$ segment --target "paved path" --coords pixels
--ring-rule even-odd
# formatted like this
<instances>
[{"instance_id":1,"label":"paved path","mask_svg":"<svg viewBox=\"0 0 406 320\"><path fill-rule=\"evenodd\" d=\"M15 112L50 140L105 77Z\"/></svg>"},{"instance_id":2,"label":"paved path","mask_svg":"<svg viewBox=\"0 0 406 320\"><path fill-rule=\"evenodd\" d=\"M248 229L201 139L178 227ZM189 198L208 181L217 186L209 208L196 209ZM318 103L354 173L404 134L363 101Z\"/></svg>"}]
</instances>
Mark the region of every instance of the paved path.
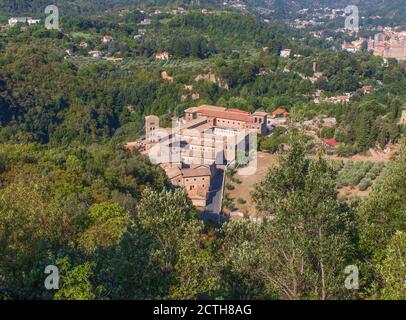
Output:
<instances>
[{"instance_id":1,"label":"paved path","mask_svg":"<svg viewBox=\"0 0 406 320\"><path fill-rule=\"evenodd\" d=\"M216 172L211 180L210 191L207 198L207 203L205 211L202 215L203 220L215 220L220 222L221 216L220 216L222 209L222 204L223 182L224 174L225 174L223 166L217 166Z\"/></svg>"}]
</instances>

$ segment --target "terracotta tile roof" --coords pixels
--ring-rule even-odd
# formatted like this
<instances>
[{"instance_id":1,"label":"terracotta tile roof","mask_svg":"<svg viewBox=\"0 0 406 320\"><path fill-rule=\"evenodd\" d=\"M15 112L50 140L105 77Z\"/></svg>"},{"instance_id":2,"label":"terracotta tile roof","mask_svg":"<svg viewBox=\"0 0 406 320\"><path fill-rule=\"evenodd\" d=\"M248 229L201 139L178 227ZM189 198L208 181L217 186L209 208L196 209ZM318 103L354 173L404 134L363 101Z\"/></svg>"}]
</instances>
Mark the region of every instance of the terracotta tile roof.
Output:
<instances>
[{"instance_id":1,"label":"terracotta tile roof","mask_svg":"<svg viewBox=\"0 0 406 320\"><path fill-rule=\"evenodd\" d=\"M191 168L185 169L182 170L182 174L184 178L198 177L203 176L211 176L211 173L209 167L208 167L203 166L196 169Z\"/></svg>"},{"instance_id":2,"label":"terracotta tile roof","mask_svg":"<svg viewBox=\"0 0 406 320\"><path fill-rule=\"evenodd\" d=\"M226 109L227 108L214 106L208 105L202 105L197 107L192 107L185 110L185 112L191 113L194 112L199 112L200 110L207 109L219 111L225 111Z\"/></svg>"},{"instance_id":3,"label":"terracotta tile roof","mask_svg":"<svg viewBox=\"0 0 406 320\"><path fill-rule=\"evenodd\" d=\"M289 112L283 108L277 108L276 110L272 112L273 117L274 116L281 115L289 115Z\"/></svg>"},{"instance_id":4,"label":"terracotta tile roof","mask_svg":"<svg viewBox=\"0 0 406 320\"><path fill-rule=\"evenodd\" d=\"M260 116L264 116L268 115L268 113L259 111L255 111L253 115Z\"/></svg>"},{"instance_id":5,"label":"terracotta tile roof","mask_svg":"<svg viewBox=\"0 0 406 320\"><path fill-rule=\"evenodd\" d=\"M170 168L166 170L165 169L167 176L170 178L168 179L172 179L182 175L182 174L181 170L177 167L172 167L174 168Z\"/></svg>"},{"instance_id":6,"label":"terracotta tile roof","mask_svg":"<svg viewBox=\"0 0 406 320\"><path fill-rule=\"evenodd\" d=\"M330 147L335 147L337 145L337 141L335 139L331 139L323 138L321 140Z\"/></svg>"},{"instance_id":7,"label":"terracotta tile roof","mask_svg":"<svg viewBox=\"0 0 406 320\"><path fill-rule=\"evenodd\" d=\"M149 115L144 118L147 120L154 120L158 119L159 121L159 117L158 117L154 115Z\"/></svg>"},{"instance_id":8,"label":"terracotta tile roof","mask_svg":"<svg viewBox=\"0 0 406 320\"><path fill-rule=\"evenodd\" d=\"M213 117L230 120L246 122L254 122L254 117L250 112L242 110L236 109L230 108L232 109L227 109L223 107L219 107L207 105L203 105L198 107L192 107L184 111L188 113L196 112L200 114L200 116ZM267 113L262 113L254 113L257 115L264 115Z\"/></svg>"},{"instance_id":9,"label":"terracotta tile roof","mask_svg":"<svg viewBox=\"0 0 406 320\"><path fill-rule=\"evenodd\" d=\"M208 109L202 109L198 111L204 116L220 118L223 119L239 121L248 122L253 122L254 119L253 116L248 113L243 113L230 111L228 110L224 111L220 111Z\"/></svg>"},{"instance_id":10,"label":"terracotta tile roof","mask_svg":"<svg viewBox=\"0 0 406 320\"><path fill-rule=\"evenodd\" d=\"M232 109L228 109L225 111L230 112L239 113L244 114L249 114L247 115L251 114L247 111L236 109L230 108Z\"/></svg>"}]
</instances>

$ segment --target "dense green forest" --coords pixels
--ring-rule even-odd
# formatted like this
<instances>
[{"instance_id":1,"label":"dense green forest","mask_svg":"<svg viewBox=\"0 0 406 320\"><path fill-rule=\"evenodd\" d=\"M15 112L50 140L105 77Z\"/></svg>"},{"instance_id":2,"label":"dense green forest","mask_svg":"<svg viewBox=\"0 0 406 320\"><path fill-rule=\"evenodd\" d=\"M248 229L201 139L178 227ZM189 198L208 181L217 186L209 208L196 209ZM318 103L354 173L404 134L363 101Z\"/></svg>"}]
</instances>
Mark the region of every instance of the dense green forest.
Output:
<instances>
[{"instance_id":1,"label":"dense green forest","mask_svg":"<svg viewBox=\"0 0 406 320\"><path fill-rule=\"evenodd\" d=\"M0 198L0 298L5 299L241 299L350 299L355 298L404 299L406 293L403 285L406 259L405 192L406 155L404 147L398 159L392 162L369 197L357 207L348 207L338 202L335 186L335 172L326 160L306 158L305 145L293 136L290 151L281 158L280 166L271 170L265 179L257 185L254 196L258 206L275 214L275 220L260 224L246 220L228 222L219 229L206 226L196 219L196 212L183 191L167 192L164 188L165 180L162 173L136 154L127 154L106 146L51 148L29 145L24 146L2 145L0 155L2 192ZM57 291L45 290L43 286L44 266L55 263L61 271L61 288ZM347 290L344 285L346 265L356 265L361 271L360 290Z\"/></svg>"},{"instance_id":2,"label":"dense green forest","mask_svg":"<svg viewBox=\"0 0 406 320\"><path fill-rule=\"evenodd\" d=\"M89 16L64 17L61 30L48 31L42 25L9 27L0 35L0 299L350 299L405 299L406 222L406 145L402 139L404 128L398 124L406 96L406 64L393 59L387 62L365 51L354 54L332 51L323 42L277 22L266 23L248 14L221 11L204 15L195 10L183 15L164 14L151 17L151 26L137 26L147 15L137 10L122 15L112 12ZM202 222L184 190L171 187L163 171L136 151L130 153L123 150L122 144L142 135L144 115L157 114L164 125L186 108L205 103L252 111L259 110L271 111L282 106L291 112L292 121L300 122L318 116L335 116L338 123L325 134L337 139L346 155L393 143L404 144L398 156L390 162L365 199L349 203L337 197L337 171L332 163L322 158L308 155L308 138L290 130L277 130L270 138L279 140L260 142L269 150L282 143L289 144L288 151L281 154L279 162L255 188L253 195L256 206L263 212L273 213L274 219L258 223L245 219L219 225ZM48 265L58 265L61 277L61 288L57 291L44 289L44 268ZM352 92L353 96L348 104L313 103L315 90L322 90L326 97ZM353 264L360 269L360 289L345 289L345 267ZM165 50L172 54L168 61L156 61L155 54ZM313 83L306 78L314 75L313 62L323 76ZM282 48L292 48L291 58L280 58ZM365 84L375 88L369 95L360 90ZM109 33L114 40L102 44L101 38ZM99 50L103 57L93 58L88 52ZM209 81L203 75L216 74L217 82ZM133 38L145 27L146 33L138 40ZM163 70L174 79L162 79ZM188 97L193 93L199 95L195 100ZM108 61L112 56L123 60ZM16 8L25 2L14 2ZM79 47L84 40L88 47Z\"/></svg>"},{"instance_id":3,"label":"dense green forest","mask_svg":"<svg viewBox=\"0 0 406 320\"><path fill-rule=\"evenodd\" d=\"M109 0L57 0L52 2L52 4L58 6L63 16L71 16L79 14L93 14L97 12L119 8L127 7L134 8L160 6L196 5L196 1L192 0ZM31 0L0 0L0 12L7 14L39 14L43 13L46 6L50 5L49 1L43 0L29 1ZM204 6L207 7L213 6L218 7L220 3L218 0L205 0Z\"/></svg>"},{"instance_id":4,"label":"dense green forest","mask_svg":"<svg viewBox=\"0 0 406 320\"><path fill-rule=\"evenodd\" d=\"M205 103L223 105L251 111L262 109L271 111L280 105L304 118L322 114L338 117L338 126L333 134L341 142L354 147L354 151L365 150L379 142L381 146L397 141L402 131L397 125L403 103L406 82L404 77L405 65L394 60L384 67L381 59L364 52L354 55L348 53L327 51L321 43L315 42L306 35L283 26L263 23L250 16L231 13L204 15L193 13L155 20L142 41L134 40L132 36L138 32L137 24L146 16L136 11L120 18L115 14L100 18L73 18L65 23L63 32L45 30L42 25L23 30L19 25L9 30L0 40L0 96L2 107L0 114L0 141L33 142L63 144L74 142L92 143L114 138L118 142L134 139L142 130L143 115L154 113L166 119L179 114L188 106ZM314 105L312 96L316 90L323 90L327 96L359 91L363 85L372 85L377 89L369 95L355 94L349 107L330 105ZM90 50L100 50L107 57L123 57L123 61L116 63L87 57ZM167 50L174 56L166 63L153 61L155 53ZM313 76L312 63L317 62L318 71L324 76L314 83L298 75ZM283 47L291 47L297 57L287 61L278 56ZM205 80L195 81L196 76L214 72L221 83L215 83ZM184 86L193 84L193 93L199 94L199 100L185 100L181 97L190 94ZM111 34L115 40L109 44L100 43L104 34ZM161 78L161 71L167 71L175 81L166 81ZM88 48L79 48L79 42L87 40ZM117 23L123 19L126 27L117 27ZM359 124L361 132L355 132L355 122ZM299 42L291 41L289 37L302 40ZM265 70L265 74L258 76L259 70Z\"/></svg>"}]
</instances>

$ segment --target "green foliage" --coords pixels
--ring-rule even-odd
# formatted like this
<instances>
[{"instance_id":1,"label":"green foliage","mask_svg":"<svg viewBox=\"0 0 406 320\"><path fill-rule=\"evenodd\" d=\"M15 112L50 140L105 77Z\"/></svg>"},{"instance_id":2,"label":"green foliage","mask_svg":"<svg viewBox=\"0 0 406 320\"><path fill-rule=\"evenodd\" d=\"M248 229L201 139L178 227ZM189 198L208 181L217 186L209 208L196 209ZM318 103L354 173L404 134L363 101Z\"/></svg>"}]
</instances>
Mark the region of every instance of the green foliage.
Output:
<instances>
[{"instance_id":1,"label":"green foliage","mask_svg":"<svg viewBox=\"0 0 406 320\"><path fill-rule=\"evenodd\" d=\"M361 191L365 191L366 190L371 186L372 186L372 183L370 179L364 178L364 180L363 178L359 184L359 188Z\"/></svg>"},{"instance_id":2,"label":"green foliage","mask_svg":"<svg viewBox=\"0 0 406 320\"><path fill-rule=\"evenodd\" d=\"M58 6L65 15L72 16L80 14L92 14L103 11L126 7L135 8L144 7L189 5L191 1L185 0L115 0L111 1L101 0L72 0L68 1L64 0L56 0L52 3ZM0 11L11 14L29 14L36 13L38 14L43 13L45 8L49 3L43 0L38 0L34 2L26 0L0 0ZM217 0L206 0L204 5L209 6L218 5Z\"/></svg>"},{"instance_id":3,"label":"green foliage","mask_svg":"<svg viewBox=\"0 0 406 320\"><path fill-rule=\"evenodd\" d=\"M358 222L360 230L360 244L365 256L364 263L370 283L367 293L377 298L381 289L382 298L392 299L396 299L404 297L404 274L398 274L396 268L402 268L402 263L397 265L396 259L402 259L402 249L404 238L402 233L406 231L405 220L406 205L403 195L406 187L404 174L405 170L405 146L403 145L399 158L390 163L374 187L372 192L368 198L362 203L358 210ZM391 270L395 273L390 275Z\"/></svg>"},{"instance_id":4,"label":"green foliage","mask_svg":"<svg viewBox=\"0 0 406 320\"><path fill-rule=\"evenodd\" d=\"M89 217L90 223L102 223L112 219L122 218L126 218L126 214L124 210L119 205L111 203L103 203L99 204L95 204L90 207L89 212Z\"/></svg>"},{"instance_id":5,"label":"green foliage","mask_svg":"<svg viewBox=\"0 0 406 320\"><path fill-rule=\"evenodd\" d=\"M246 200L242 198L238 198L237 201L239 204L246 204Z\"/></svg>"},{"instance_id":6,"label":"green foliage","mask_svg":"<svg viewBox=\"0 0 406 320\"><path fill-rule=\"evenodd\" d=\"M404 231L405 227L403 217L405 204L401 195L405 192L404 174L405 166L405 148L403 147L399 159L392 162L379 180L369 198L363 204L360 208L359 213L360 223L369 231L364 233L363 242L370 250L375 250L382 249L390 238L397 230Z\"/></svg>"},{"instance_id":7,"label":"green foliage","mask_svg":"<svg viewBox=\"0 0 406 320\"><path fill-rule=\"evenodd\" d=\"M406 266L405 262L406 260L406 234L399 231L391 238L384 253L384 259L381 264L377 267L382 284L380 285L382 286L379 298L387 300L405 300L406 298L405 280Z\"/></svg>"},{"instance_id":8,"label":"green foliage","mask_svg":"<svg viewBox=\"0 0 406 320\"><path fill-rule=\"evenodd\" d=\"M225 186L226 189L229 190L234 190L235 188L232 184L228 183L226 183Z\"/></svg>"},{"instance_id":9,"label":"green foliage","mask_svg":"<svg viewBox=\"0 0 406 320\"><path fill-rule=\"evenodd\" d=\"M270 170L265 179L256 186L253 196L259 210L273 215L273 219L269 222L266 236L263 241L266 248L273 248L265 253L266 264L263 272L271 288L277 292L279 298L292 299L310 299L314 298L327 299L333 297L345 297L348 293L340 286L342 271L351 258L354 251L352 219L350 212L344 210L338 205L333 171L323 159L310 160L305 157L305 146L295 138L291 141L289 153L282 157L280 166Z\"/></svg>"},{"instance_id":10,"label":"green foliage","mask_svg":"<svg viewBox=\"0 0 406 320\"><path fill-rule=\"evenodd\" d=\"M216 278L211 269L210 249L202 250L200 244L199 235L202 231L202 224L195 220L195 211L184 190L177 190L173 193L167 192L157 193L147 189L143 195L142 200L137 209L139 219L144 231L150 235L152 243L152 255L159 265L158 271L161 276L160 282L163 286L160 291L168 287L170 297L177 299L194 299L200 296L210 296L217 289Z\"/></svg>"},{"instance_id":11,"label":"green foliage","mask_svg":"<svg viewBox=\"0 0 406 320\"><path fill-rule=\"evenodd\" d=\"M353 146L344 144L345 143L341 143L336 147L335 151L338 156L343 157L349 157L357 153L355 152L357 151Z\"/></svg>"},{"instance_id":12,"label":"green foliage","mask_svg":"<svg viewBox=\"0 0 406 320\"><path fill-rule=\"evenodd\" d=\"M337 154L347 156L398 141L402 133L398 123L406 92L405 64L393 61L383 68L381 59L366 52L352 54L323 49L324 45L278 22L265 23L248 14L224 11L206 15L196 11L181 15L155 15L142 40L133 40L139 29L138 23L148 16L137 9L121 16L113 11L89 17L76 15L125 6L173 5L175 1L60 1L55 2L64 12L62 31L48 31L41 25L25 28L18 26L3 33L0 44L0 299L340 299L353 297L343 286L344 266L356 263L361 266L363 286L359 298L404 299L405 221L405 151L384 170L384 164L336 162L331 167L324 159L307 159L305 144L291 138L284 128L276 127L270 136L258 139L259 149L275 153L285 144L289 145L279 167L272 169L256 187L252 197L265 222L232 221L215 229L198 220L196 212L183 189L169 190L164 172L138 153L125 153L120 146L142 134L144 115L157 114L164 125L190 105L208 103L250 111L271 111L280 106L287 108L294 119L334 116L338 127L321 129L321 136L338 139ZM376 90L368 95L355 94L349 105L311 104L312 96L317 88L329 96L357 90L365 83L371 83ZM43 11L44 1L0 1L0 11L14 15ZM338 201L336 186L348 186L366 190L373 184L371 194L363 200L350 201L351 209ZM60 266L61 289L55 292L44 289L44 266L52 264ZM264 7L274 6L276 16L290 15L287 3L275 0L272 4L260 1ZM89 50L101 50L105 57L123 57L123 61L113 63L87 56ZM312 76L311 65L315 61L323 76L313 84L297 73ZM191 85L200 98L196 101L184 100L185 85ZM169 50L173 57L168 61L154 61L155 52ZM291 46L294 54L288 59L279 59L280 49ZM223 205L232 212L236 209L230 195L226 193ZM195 81L197 75L215 74L215 81ZM232 183L239 183L234 167L225 173ZM115 40L108 45L99 43L104 34L111 34ZM167 81L160 77L165 70L175 79ZM78 47L80 40L88 42L88 49ZM357 225L353 222L352 209L357 212ZM245 199L237 198L238 204L245 204ZM250 0L249 8L259 3Z\"/></svg>"},{"instance_id":13,"label":"green foliage","mask_svg":"<svg viewBox=\"0 0 406 320\"><path fill-rule=\"evenodd\" d=\"M259 299L274 298L273 294L267 293L266 282L258 274L259 269L263 264L263 248L260 241L262 235L264 231L261 225L252 223L245 220L237 220L226 224L222 229L222 234L219 253L220 267L222 286L225 296L234 299Z\"/></svg>"},{"instance_id":14,"label":"green foliage","mask_svg":"<svg viewBox=\"0 0 406 320\"><path fill-rule=\"evenodd\" d=\"M84 264L72 267L67 257L56 260L56 264L60 271L61 289L55 293L55 300L91 300L95 299L96 295L92 286L91 278L93 274L93 270L95 266L94 263L84 263ZM99 290L104 290L101 288L96 288Z\"/></svg>"},{"instance_id":15,"label":"green foliage","mask_svg":"<svg viewBox=\"0 0 406 320\"><path fill-rule=\"evenodd\" d=\"M331 127L326 127L322 129L320 135L321 138L326 138L330 139L334 138L335 134L335 128Z\"/></svg>"},{"instance_id":16,"label":"green foliage","mask_svg":"<svg viewBox=\"0 0 406 320\"><path fill-rule=\"evenodd\" d=\"M355 188L357 185L361 191L367 190L380 175L385 165L382 163L360 162L352 162L348 161L344 164L343 162L335 165L335 169L339 172L337 179L337 184L338 188L350 186L349 187Z\"/></svg>"},{"instance_id":17,"label":"green foliage","mask_svg":"<svg viewBox=\"0 0 406 320\"><path fill-rule=\"evenodd\" d=\"M262 151L270 152L271 153L275 153L282 150L284 145L287 141L286 129L282 127L278 127L274 128L271 135L267 137L258 139L259 149Z\"/></svg>"}]
</instances>

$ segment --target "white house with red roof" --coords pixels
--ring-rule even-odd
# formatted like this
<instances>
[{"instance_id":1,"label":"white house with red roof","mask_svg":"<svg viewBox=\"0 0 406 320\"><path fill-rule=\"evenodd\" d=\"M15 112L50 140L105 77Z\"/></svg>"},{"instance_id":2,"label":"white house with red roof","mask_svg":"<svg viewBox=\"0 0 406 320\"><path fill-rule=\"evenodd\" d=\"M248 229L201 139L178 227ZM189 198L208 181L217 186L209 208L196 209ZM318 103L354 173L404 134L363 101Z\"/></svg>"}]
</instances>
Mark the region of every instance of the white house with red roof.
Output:
<instances>
[{"instance_id":1,"label":"white house with red roof","mask_svg":"<svg viewBox=\"0 0 406 320\"><path fill-rule=\"evenodd\" d=\"M105 44L110 42L113 41L113 37L109 35L104 35L104 37L102 39L102 43L103 43Z\"/></svg>"}]
</instances>

